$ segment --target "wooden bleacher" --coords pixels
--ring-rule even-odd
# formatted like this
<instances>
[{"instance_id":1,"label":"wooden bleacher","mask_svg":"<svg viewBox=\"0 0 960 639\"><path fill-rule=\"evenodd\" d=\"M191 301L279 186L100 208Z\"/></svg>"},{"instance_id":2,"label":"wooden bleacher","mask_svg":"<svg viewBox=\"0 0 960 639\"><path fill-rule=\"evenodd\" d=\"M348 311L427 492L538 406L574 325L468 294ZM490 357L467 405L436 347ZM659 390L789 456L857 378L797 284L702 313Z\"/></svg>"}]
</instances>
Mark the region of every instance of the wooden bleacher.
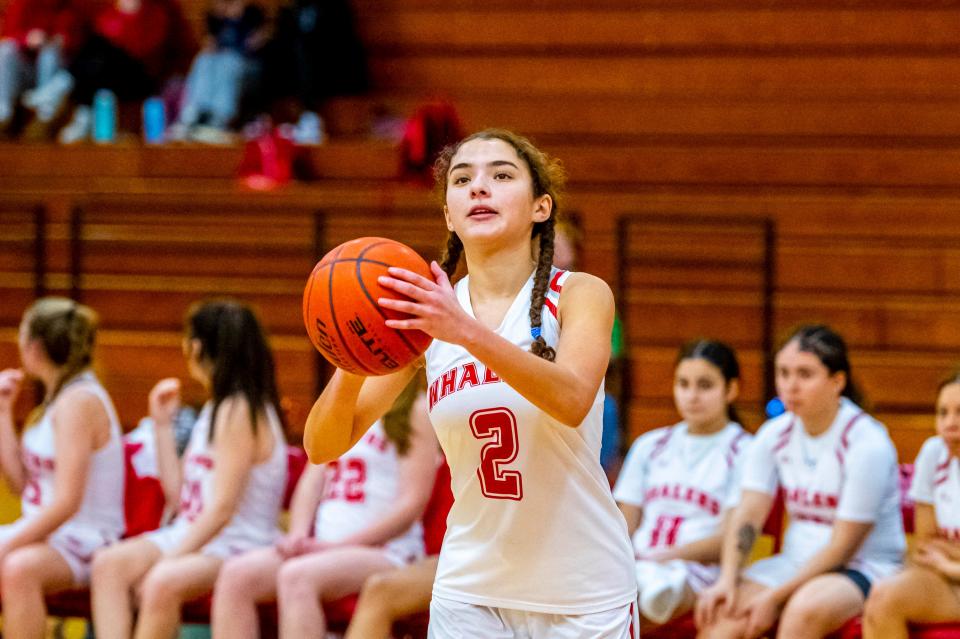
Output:
<instances>
[{"instance_id":1,"label":"wooden bleacher","mask_svg":"<svg viewBox=\"0 0 960 639\"><path fill-rule=\"evenodd\" d=\"M105 313L102 358L128 421L143 412L143 392L156 375L181 372L177 339L180 317L192 294L232 291L260 305L276 342L284 392L307 403L321 373L300 330L298 278L305 278L314 255L315 220L324 219L324 246L375 231L428 249L443 237L438 208L429 193L394 180L398 159L392 144L364 139L363 120L382 109L403 115L431 96L447 97L456 105L468 130L498 124L528 134L564 160L571 177L569 208L579 211L586 233L582 266L620 288L632 358L629 425L632 435L675 418L669 397L672 360L677 343L696 334L713 334L739 346L745 370L743 414L756 427L764 394L764 330L775 335L796 321L828 320L848 336L858 377L908 461L932 429L932 394L937 379L959 358L960 228L960 118L960 14L955 3L939 0L760 3L749 0L640 0L489 2L480 7L466 0L354 0L360 33L369 47L372 95L333 101L326 109L333 140L310 153L316 180L267 194L245 192L233 179L241 149L144 148L132 140L111 148L0 145L1 353L8 357L18 314L37 288L30 217L38 204L45 205L43 291L70 293L79 246L81 293ZM651 230L624 243L618 220L627 215L697 218L709 232ZM198 225L192 240L211 240L201 260L184 273L191 219ZM763 250L746 219L775 228L772 247ZM758 264L764 250L774 259L768 301ZM183 0L192 24L202 26L203 0ZM638 269L618 260L618 248L648 258L658 254ZM74 245L73 210L83 210L82 241ZM139 260L119 256L151 256L149 269ZM130 360L143 367L120 374Z\"/></svg>"}]
</instances>

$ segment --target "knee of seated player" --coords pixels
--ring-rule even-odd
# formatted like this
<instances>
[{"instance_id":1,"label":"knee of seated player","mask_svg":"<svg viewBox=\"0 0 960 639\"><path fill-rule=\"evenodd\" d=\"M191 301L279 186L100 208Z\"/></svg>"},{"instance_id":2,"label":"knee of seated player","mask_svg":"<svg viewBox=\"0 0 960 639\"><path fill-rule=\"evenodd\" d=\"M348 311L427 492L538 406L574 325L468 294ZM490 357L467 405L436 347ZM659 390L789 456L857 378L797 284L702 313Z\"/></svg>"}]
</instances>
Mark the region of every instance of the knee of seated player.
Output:
<instances>
[{"instance_id":1,"label":"knee of seated player","mask_svg":"<svg viewBox=\"0 0 960 639\"><path fill-rule=\"evenodd\" d=\"M4 559L0 579L2 583L2 589L7 593L15 593L32 586L40 582L39 567L29 552L21 550L12 552Z\"/></svg>"},{"instance_id":2,"label":"knee of seated player","mask_svg":"<svg viewBox=\"0 0 960 639\"><path fill-rule=\"evenodd\" d=\"M902 579L900 575L880 580L871 587L870 594L865 603L864 618L867 623L879 619L884 619L894 616L900 616L902 605L908 584Z\"/></svg>"},{"instance_id":3,"label":"knee of seated player","mask_svg":"<svg viewBox=\"0 0 960 639\"><path fill-rule=\"evenodd\" d=\"M823 610L814 598L805 596L801 589L790 598L780 616L779 631L779 636L805 636L810 632L820 628L825 622Z\"/></svg>"},{"instance_id":4,"label":"knee of seated player","mask_svg":"<svg viewBox=\"0 0 960 639\"><path fill-rule=\"evenodd\" d=\"M214 588L214 599L234 599L243 597L261 577L254 564L244 556L239 556L227 560L220 570Z\"/></svg>"},{"instance_id":5,"label":"knee of seated player","mask_svg":"<svg viewBox=\"0 0 960 639\"><path fill-rule=\"evenodd\" d=\"M391 570L383 572L375 573L366 579L361 590L358 606L373 606L378 608L389 609L392 601L405 590L411 586L403 582L399 577L398 571Z\"/></svg>"},{"instance_id":6,"label":"knee of seated player","mask_svg":"<svg viewBox=\"0 0 960 639\"><path fill-rule=\"evenodd\" d=\"M175 605L179 606L181 602L181 594L178 587L177 572L174 567L161 562L150 569L145 576L140 591L140 608L145 609L155 609Z\"/></svg>"},{"instance_id":7,"label":"knee of seated player","mask_svg":"<svg viewBox=\"0 0 960 639\"><path fill-rule=\"evenodd\" d=\"M307 562L300 560L294 559L284 563L280 568L277 579L277 585L278 597L288 603L293 602L302 597L315 598L317 594L316 589L316 576L313 572L312 566Z\"/></svg>"}]
</instances>

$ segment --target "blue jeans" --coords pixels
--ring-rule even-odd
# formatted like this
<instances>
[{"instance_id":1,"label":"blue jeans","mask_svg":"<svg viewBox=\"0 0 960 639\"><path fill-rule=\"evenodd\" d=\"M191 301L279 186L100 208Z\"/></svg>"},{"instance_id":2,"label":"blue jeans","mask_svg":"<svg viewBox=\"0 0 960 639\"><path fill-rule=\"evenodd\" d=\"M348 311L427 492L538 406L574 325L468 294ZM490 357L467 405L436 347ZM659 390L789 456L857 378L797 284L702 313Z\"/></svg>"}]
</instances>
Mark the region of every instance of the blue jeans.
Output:
<instances>
[{"instance_id":1,"label":"blue jeans","mask_svg":"<svg viewBox=\"0 0 960 639\"><path fill-rule=\"evenodd\" d=\"M257 71L257 63L237 51L224 49L223 50L203 51L196 56L186 81L184 96L179 121L185 124L195 124L203 114L207 114L211 125L222 128L227 126L237 116L244 89Z\"/></svg>"},{"instance_id":2,"label":"blue jeans","mask_svg":"<svg viewBox=\"0 0 960 639\"><path fill-rule=\"evenodd\" d=\"M47 43L40 48L35 58L24 54L16 40L4 39L0 41L0 105L4 105L12 110L21 93L32 86L41 86L52 78L57 71L64 68L61 47L55 43Z\"/></svg>"}]
</instances>

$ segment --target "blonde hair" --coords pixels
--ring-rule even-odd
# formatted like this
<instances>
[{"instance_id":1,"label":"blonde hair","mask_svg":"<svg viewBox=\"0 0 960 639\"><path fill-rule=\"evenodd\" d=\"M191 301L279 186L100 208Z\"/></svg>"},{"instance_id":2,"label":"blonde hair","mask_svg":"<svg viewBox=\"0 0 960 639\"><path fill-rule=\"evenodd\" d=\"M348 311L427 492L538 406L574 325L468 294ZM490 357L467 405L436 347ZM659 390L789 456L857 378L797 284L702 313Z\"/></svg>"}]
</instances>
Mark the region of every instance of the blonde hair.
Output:
<instances>
[{"instance_id":1,"label":"blonde hair","mask_svg":"<svg viewBox=\"0 0 960 639\"><path fill-rule=\"evenodd\" d=\"M38 300L25 311L23 321L28 339L39 341L49 359L60 371L53 388L48 389L44 402L28 419L28 423L35 421L69 381L81 373L92 364L98 316L91 308L66 298L58 297L46 297Z\"/></svg>"}]
</instances>

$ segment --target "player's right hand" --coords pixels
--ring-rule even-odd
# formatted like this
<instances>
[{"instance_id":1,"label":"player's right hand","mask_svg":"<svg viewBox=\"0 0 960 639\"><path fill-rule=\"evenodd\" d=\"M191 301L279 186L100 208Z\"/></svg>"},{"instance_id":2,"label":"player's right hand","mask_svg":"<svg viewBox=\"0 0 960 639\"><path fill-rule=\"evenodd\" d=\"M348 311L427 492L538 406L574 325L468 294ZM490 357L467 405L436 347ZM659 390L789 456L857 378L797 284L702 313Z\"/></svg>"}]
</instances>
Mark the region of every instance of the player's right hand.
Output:
<instances>
[{"instance_id":1,"label":"player's right hand","mask_svg":"<svg viewBox=\"0 0 960 639\"><path fill-rule=\"evenodd\" d=\"M7 369L0 372L0 411L8 412L12 410L21 389L24 373L18 369Z\"/></svg>"},{"instance_id":2,"label":"player's right hand","mask_svg":"<svg viewBox=\"0 0 960 639\"><path fill-rule=\"evenodd\" d=\"M694 612L695 625L700 629L706 628L716 622L721 616L731 614L736 610L737 584L720 579L701 593L697 600Z\"/></svg>"},{"instance_id":3,"label":"player's right hand","mask_svg":"<svg viewBox=\"0 0 960 639\"><path fill-rule=\"evenodd\" d=\"M150 392L148 400L150 416L157 427L167 427L172 425L181 404L181 381L176 378L166 378L159 381Z\"/></svg>"}]
</instances>

